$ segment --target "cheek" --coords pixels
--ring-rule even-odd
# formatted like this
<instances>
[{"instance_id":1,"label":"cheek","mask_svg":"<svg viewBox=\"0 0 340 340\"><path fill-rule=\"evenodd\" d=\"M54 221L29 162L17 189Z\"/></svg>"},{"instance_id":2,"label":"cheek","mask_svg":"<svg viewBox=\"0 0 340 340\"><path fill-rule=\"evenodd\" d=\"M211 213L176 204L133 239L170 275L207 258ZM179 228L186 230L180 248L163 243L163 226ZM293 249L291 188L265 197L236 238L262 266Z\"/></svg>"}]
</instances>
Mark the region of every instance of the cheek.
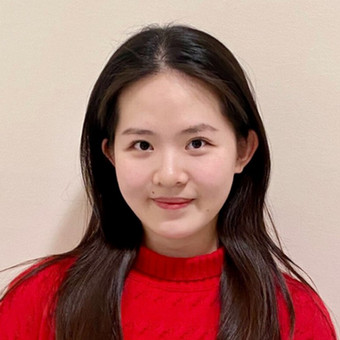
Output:
<instances>
[{"instance_id":1,"label":"cheek","mask_svg":"<svg viewBox=\"0 0 340 340\"><path fill-rule=\"evenodd\" d=\"M127 160L121 159L116 160L116 174L119 187L123 195L127 200L131 199L131 195L137 196L143 189L145 190L147 179L147 174L145 170L145 167L141 166L136 166L136 164ZM126 198L125 196L130 196Z\"/></svg>"},{"instance_id":2,"label":"cheek","mask_svg":"<svg viewBox=\"0 0 340 340\"><path fill-rule=\"evenodd\" d=\"M196 183L200 183L201 189L202 191L204 188L204 195L210 199L214 201L219 200L223 203L227 198L229 193L233 182L235 170L234 162L225 158L218 158L212 159L208 162L203 165L196 167L195 174Z\"/></svg>"},{"instance_id":3,"label":"cheek","mask_svg":"<svg viewBox=\"0 0 340 340\"><path fill-rule=\"evenodd\" d=\"M228 155L226 156L216 157L212 157L208 159L202 164L198 164L194 167L195 169L195 177L199 179L200 182L206 182L211 184L214 186L218 186L222 183L228 183L233 180L235 172L236 161L232 156Z\"/></svg>"}]
</instances>

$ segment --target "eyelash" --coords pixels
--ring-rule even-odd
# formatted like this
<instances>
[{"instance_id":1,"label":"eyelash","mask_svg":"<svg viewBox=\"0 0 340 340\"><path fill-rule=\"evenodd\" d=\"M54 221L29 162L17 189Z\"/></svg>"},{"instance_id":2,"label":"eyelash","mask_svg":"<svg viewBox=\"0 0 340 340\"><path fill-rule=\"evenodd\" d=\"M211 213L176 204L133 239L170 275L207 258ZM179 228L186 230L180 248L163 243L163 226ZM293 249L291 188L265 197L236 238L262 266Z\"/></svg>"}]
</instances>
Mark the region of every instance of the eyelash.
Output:
<instances>
[{"instance_id":1,"label":"eyelash","mask_svg":"<svg viewBox=\"0 0 340 340\"><path fill-rule=\"evenodd\" d=\"M140 140L132 142L132 148L136 149L140 151L150 151L147 149L148 150L143 150L139 148L137 148L137 144L143 143L147 143L149 146L150 148L151 144L150 143L144 140Z\"/></svg>"},{"instance_id":2,"label":"eyelash","mask_svg":"<svg viewBox=\"0 0 340 340\"><path fill-rule=\"evenodd\" d=\"M205 146L208 145L209 145L209 143L206 139L198 137L197 139L197 137L193 139L188 143L188 147L191 143L198 141L199 141L204 145L202 145L198 148L191 148L194 149L200 149Z\"/></svg>"},{"instance_id":3,"label":"eyelash","mask_svg":"<svg viewBox=\"0 0 340 340\"><path fill-rule=\"evenodd\" d=\"M131 148L141 151L150 151L149 148L152 147L150 143L144 140L136 140L138 141L133 141L131 144ZM198 150L205 146L210 145L212 144L205 138L201 137L196 137L189 141L186 148L188 148L192 142L198 141L202 142L203 145L197 148L190 148L188 149L194 150ZM148 149L146 149L144 150L137 146L139 144L144 143L148 144Z\"/></svg>"}]
</instances>

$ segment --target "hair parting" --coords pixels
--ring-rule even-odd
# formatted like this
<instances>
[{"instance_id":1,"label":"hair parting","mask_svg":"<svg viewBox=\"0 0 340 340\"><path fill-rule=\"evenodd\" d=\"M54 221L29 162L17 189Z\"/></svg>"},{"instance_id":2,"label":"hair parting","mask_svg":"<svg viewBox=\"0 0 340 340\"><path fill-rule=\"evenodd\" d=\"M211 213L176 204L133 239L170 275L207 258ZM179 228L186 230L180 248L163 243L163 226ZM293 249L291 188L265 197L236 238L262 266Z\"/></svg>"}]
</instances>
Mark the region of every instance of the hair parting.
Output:
<instances>
[{"instance_id":1,"label":"hair parting","mask_svg":"<svg viewBox=\"0 0 340 340\"><path fill-rule=\"evenodd\" d=\"M254 98L249 80L236 58L223 44L209 34L189 26L168 24L163 26L153 25L147 26L132 36L117 49L107 63L94 86L89 101L83 127L80 153L83 179L92 211L87 230L78 246L65 254L53 256L30 275L55 262L71 257L75 259L58 291L55 314L56 330L56 340L82 339L89 340L100 338L114 340L123 340L120 304L125 280L133 264L143 239L143 232L141 223L122 197L117 183L115 169L101 151L102 141L106 138L113 144L119 115L118 97L124 89L141 79L165 70L174 70L206 84L218 95L221 105L221 110L231 123L238 137L246 137L251 129L258 135L259 145L253 157L242 173L235 176L231 191L219 214L217 228L220 243L225 249L225 263L220 283L220 297L221 305L218 340L280 340L280 332L277 307L277 290L283 295L290 315L290 334L293 334L295 320L294 309L285 280L284 272L294 275L298 280L311 287L299 272L300 268L284 253L276 230L265 203L270 174L270 153L264 128ZM269 235L273 230L276 241Z\"/></svg>"}]
</instances>

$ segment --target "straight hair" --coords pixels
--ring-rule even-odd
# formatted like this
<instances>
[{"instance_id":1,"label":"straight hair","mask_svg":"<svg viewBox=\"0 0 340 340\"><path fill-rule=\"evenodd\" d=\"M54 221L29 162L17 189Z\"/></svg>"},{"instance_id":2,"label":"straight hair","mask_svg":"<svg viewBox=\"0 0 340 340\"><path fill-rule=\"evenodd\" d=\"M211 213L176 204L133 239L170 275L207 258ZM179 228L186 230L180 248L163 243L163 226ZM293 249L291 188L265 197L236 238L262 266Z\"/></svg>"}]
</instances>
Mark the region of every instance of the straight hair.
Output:
<instances>
[{"instance_id":1,"label":"straight hair","mask_svg":"<svg viewBox=\"0 0 340 340\"><path fill-rule=\"evenodd\" d=\"M266 133L254 97L250 82L240 64L228 48L209 34L188 25L147 25L128 39L116 50L108 61L95 84L90 97L83 126L81 141L81 162L83 179L92 211L87 230L78 246L66 253L53 256L23 278L16 285L44 268L65 258L74 257L74 261L56 295L55 323L56 329L56 340L86 340L99 339L122 340L121 299L125 280L133 264L143 240L143 229L139 220L124 200L118 186L115 169L101 151L101 143L106 137L112 145L119 116L118 98L126 87L146 77L168 70L176 70L206 84L218 95L222 113L231 123L238 138L246 138L250 130L254 130L258 137L259 145L254 155L242 173L235 175L231 191L218 216L217 229L220 244L225 248L225 260L220 282L220 316L217 340L281 340L277 303L277 291L283 295L290 317L290 336L294 331L295 317L293 305L284 277L285 271L313 289L299 273L300 268L282 250L279 237L265 202L270 174L270 155Z\"/></svg>"}]
</instances>

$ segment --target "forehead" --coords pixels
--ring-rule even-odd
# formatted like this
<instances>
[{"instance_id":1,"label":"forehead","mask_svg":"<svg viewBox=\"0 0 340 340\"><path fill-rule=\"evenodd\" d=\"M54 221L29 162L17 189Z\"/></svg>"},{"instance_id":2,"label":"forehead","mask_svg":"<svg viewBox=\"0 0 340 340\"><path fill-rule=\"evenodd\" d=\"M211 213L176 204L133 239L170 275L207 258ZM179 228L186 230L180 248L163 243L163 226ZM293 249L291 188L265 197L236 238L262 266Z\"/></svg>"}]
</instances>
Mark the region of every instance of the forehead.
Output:
<instances>
[{"instance_id":1,"label":"forehead","mask_svg":"<svg viewBox=\"0 0 340 340\"><path fill-rule=\"evenodd\" d=\"M148 76L132 84L123 90L118 99L118 109L120 120L132 115L140 118L145 117L156 112L170 115L179 114L183 117L187 114L192 113L196 110L197 115L203 111L210 112L219 112L221 115L221 102L217 94L205 83L201 80L194 78L175 70L166 70L159 73Z\"/></svg>"},{"instance_id":2,"label":"forehead","mask_svg":"<svg viewBox=\"0 0 340 340\"><path fill-rule=\"evenodd\" d=\"M189 87L194 88L198 91L207 91L212 93L210 94L214 94L212 87L201 79L191 76L183 72L173 69L163 69L156 73L151 74L144 77L134 82L123 89L122 94L129 92L153 83L159 83L157 84L166 83L170 83L175 86L177 84L178 90L184 86L188 89Z\"/></svg>"}]
</instances>

